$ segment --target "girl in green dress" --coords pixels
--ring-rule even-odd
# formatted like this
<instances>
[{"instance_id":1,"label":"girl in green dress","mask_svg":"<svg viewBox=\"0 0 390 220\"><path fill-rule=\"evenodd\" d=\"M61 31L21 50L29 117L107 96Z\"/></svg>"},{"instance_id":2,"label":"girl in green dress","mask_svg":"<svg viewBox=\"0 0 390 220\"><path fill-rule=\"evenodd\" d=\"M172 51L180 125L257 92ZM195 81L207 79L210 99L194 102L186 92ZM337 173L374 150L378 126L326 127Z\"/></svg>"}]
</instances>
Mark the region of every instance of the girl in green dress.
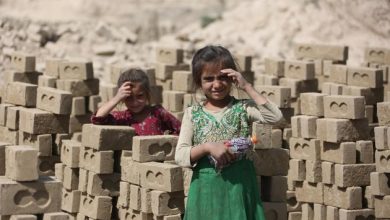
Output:
<instances>
[{"instance_id":1,"label":"girl in green dress","mask_svg":"<svg viewBox=\"0 0 390 220\"><path fill-rule=\"evenodd\" d=\"M252 123L258 121L265 123L274 123L280 121L283 117L277 106L258 93L243 77L237 70L233 57L228 50L220 46L206 46L195 53L192 62L192 72L194 84L204 93L206 100L189 107L185 111L175 157L176 162L182 167L193 167L193 175L188 195L185 219L190 220L265 220L263 209L261 201L253 162L247 157L237 161L232 152L223 143L237 137L249 137ZM237 100L229 94L233 84L247 93L251 100ZM207 156L212 156L223 169L218 171L210 162Z\"/></svg>"}]
</instances>

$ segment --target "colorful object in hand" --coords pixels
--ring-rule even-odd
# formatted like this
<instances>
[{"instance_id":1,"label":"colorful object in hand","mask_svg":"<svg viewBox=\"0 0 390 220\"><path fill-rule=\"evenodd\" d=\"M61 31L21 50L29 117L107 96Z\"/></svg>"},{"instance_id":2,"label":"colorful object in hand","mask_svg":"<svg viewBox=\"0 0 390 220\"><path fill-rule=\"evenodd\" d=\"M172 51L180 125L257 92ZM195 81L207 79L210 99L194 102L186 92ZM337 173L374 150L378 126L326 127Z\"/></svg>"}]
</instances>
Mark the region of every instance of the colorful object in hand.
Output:
<instances>
[{"instance_id":1,"label":"colorful object in hand","mask_svg":"<svg viewBox=\"0 0 390 220\"><path fill-rule=\"evenodd\" d=\"M249 138L242 137L234 138L229 141L227 141L224 143L227 148L229 148L235 159L229 163L233 163L235 161L243 159L245 156L247 151L251 148L253 144L257 143L257 139L254 135L253 137ZM218 163L218 162L213 156L209 155L209 160L211 164L215 166L216 169L220 171L223 168L229 165L229 164L221 166Z\"/></svg>"}]
</instances>

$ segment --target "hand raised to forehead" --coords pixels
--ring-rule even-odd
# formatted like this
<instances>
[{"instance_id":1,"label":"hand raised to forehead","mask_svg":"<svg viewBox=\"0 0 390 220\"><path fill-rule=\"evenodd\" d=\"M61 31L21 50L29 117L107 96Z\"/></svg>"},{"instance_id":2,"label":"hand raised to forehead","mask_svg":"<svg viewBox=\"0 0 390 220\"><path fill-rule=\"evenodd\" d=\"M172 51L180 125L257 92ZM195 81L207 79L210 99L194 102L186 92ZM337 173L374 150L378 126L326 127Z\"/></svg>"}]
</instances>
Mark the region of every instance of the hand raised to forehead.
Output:
<instances>
[{"instance_id":1,"label":"hand raised to forehead","mask_svg":"<svg viewBox=\"0 0 390 220\"><path fill-rule=\"evenodd\" d=\"M132 90L133 84L130 82L124 82L118 90L117 95L116 93L116 97L120 100L123 100L128 97L132 94Z\"/></svg>"},{"instance_id":2,"label":"hand raised to forehead","mask_svg":"<svg viewBox=\"0 0 390 220\"><path fill-rule=\"evenodd\" d=\"M249 84L246 79L242 76L242 74L232 69L222 69L221 72L223 73L227 73L228 76L232 78L233 82L238 88L243 89Z\"/></svg>"}]
</instances>

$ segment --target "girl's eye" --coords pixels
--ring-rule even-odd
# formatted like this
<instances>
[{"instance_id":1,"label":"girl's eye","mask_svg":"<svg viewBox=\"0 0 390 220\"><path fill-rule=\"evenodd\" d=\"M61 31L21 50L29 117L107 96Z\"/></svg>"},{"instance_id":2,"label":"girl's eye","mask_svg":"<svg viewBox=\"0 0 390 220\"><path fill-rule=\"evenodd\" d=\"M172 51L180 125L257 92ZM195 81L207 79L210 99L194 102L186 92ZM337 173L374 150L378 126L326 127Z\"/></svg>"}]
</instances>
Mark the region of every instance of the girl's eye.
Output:
<instances>
[{"instance_id":1,"label":"girl's eye","mask_svg":"<svg viewBox=\"0 0 390 220\"><path fill-rule=\"evenodd\" d=\"M203 80L209 82L213 81L214 79L214 77L203 77Z\"/></svg>"},{"instance_id":2,"label":"girl's eye","mask_svg":"<svg viewBox=\"0 0 390 220\"><path fill-rule=\"evenodd\" d=\"M222 75L217 78L221 81L229 81L230 77L227 75Z\"/></svg>"}]
</instances>

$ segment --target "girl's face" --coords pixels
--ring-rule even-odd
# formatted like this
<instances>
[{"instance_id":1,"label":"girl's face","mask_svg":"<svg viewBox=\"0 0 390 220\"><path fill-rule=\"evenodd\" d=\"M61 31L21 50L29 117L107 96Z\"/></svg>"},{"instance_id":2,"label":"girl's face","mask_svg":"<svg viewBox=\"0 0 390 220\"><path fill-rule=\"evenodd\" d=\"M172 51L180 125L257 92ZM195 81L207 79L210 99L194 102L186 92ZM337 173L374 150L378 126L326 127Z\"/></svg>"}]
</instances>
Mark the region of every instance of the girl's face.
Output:
<instances>
[{"instance_id":1,"label":"girl's face","mask_svg":"<svg viewBox=\"0 0 390 220\"><path fill-rule=\"evenodd\" d=\"M221 68L222 69L220 65L210 64L206 64L204 68L203 69L201 76L201 86L202 90L208 99L218 101L222 100L228 96L229 96L230 90L231 90L232 82L231 78L227 76L227 74L221 72Z\"/></svg>"},{"instance_id":2,"label":"girl's face","mask_svg":"<svg viewBox=\"0 0 390 220\"><path fill-rule=\"evenodd\" d=\"M131 93L124 101L126 106L130 112L135 113L140 113L145 107L148 103L148 100L146 92L144 90L139 82L134 82L136 83L131 83Z\"/></svg>"}]
</instances>

